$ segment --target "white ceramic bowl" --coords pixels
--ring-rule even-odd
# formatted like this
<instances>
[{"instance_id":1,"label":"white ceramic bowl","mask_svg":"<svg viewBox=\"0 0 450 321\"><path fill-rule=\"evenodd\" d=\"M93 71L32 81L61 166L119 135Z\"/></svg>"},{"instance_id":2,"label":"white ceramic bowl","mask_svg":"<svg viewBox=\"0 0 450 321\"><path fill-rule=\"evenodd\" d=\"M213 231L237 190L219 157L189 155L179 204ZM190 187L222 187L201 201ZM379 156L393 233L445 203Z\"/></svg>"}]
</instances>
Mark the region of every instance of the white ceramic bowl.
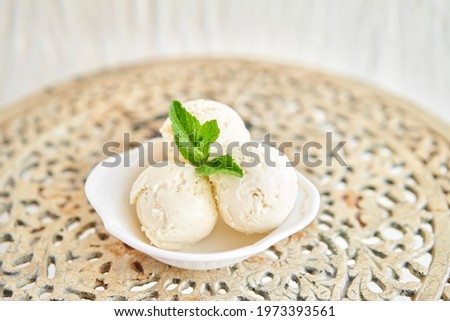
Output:
<instances>
[{"instance_id":1,"label":"white ceramic bowl","mask_svg":"<svg viewBox=\"0 0 450 321\"><path fill-rule=\"evenodd\" d=\"M139 165L139 152L145 156L145 163L148 167L147 155L152 155L154 163L163 159L162 151L163 139L155 138L144 145L142 152L137 148L102 161L92 170L86 182L85 191L88 199L101 218L107 231L120 240L132 247L164 263L181 268L197 270L203 270L223 267L236 263L265 250L277 242L302 229L312 222L318 212L320 200L319 193L313 184L297 171L299 189L298 196L294 208L284 222L277 228L268 234L246 235L232 229L219 219L214 229L208 237L188 248L176 251L165 250L152 246L140 228L140 223L137 217L135 206L129 204L129 194L133 183L138 176L146 167ZM120 155L121 163L114 167L107 167L104 163L112 163ZM129 159L128 166L125 157Z\"/></svg>"}]
</instances>

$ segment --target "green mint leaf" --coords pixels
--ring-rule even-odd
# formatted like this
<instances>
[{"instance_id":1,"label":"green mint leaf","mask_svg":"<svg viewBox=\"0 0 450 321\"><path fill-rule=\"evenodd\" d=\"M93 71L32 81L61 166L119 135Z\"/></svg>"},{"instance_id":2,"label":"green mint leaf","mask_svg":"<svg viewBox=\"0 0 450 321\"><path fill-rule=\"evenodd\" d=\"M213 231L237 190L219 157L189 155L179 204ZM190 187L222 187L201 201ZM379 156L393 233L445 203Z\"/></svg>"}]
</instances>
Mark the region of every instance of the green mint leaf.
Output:
<instances>
[{"instance_id":1,"label":"green mint leaf","mask_svg":"<svg viewBox=\"0 0 450 321\"><path fill-rule=\"evenodd\" d=\"M199 144L198 146L206 157L203 161L207 161L207 158L210 152L210 145L216 141L219 136L220 132L218 125L216 120L210 120L202 124L197 133L197 137L199 138Z\"/></svg>"},{"instance_id":2,"label":"green mint leaf","mask_svg":"<svg viewBox=\"0 0 450 321\"><path fill-rule=\"evenodd\" d=\"M210 120L205 122L205 123L201 125L198 131L198 134L201 141L206 141L210 143L212 143L216 141L219 136L220 132L220 130L217 123L217 120Z\"/></svg>"},{"instance_id":3,"label":"green mint leaf","mask_svg":"<svg viewBox=\"0 0 450 321\"><path fill-rule=\"evenodd\" d=\"M224 174L232 175L240 177L244 176L243 175L243 171L241 167L236 163L230 155L226 154L208 161L200 166L196 168L197 173L208 176L219 173Z\"/></svg>"},{"instance_id":4,"label":"green mint leaf","mask_svg":"<svg viewBox=\"0 0 450 321\"><path fill-rule=\"evenodd\" d=\"M220 173L242 177L243 172L240 166L236 163L230 155L224 155L208 161L210 150L210 145L216 141L220 133L220 128L218 127L217 120L207 120L204 124L200 124L199 120L187 111L179 101L173 101L170 108L169 115L172 125L172 129L175 141L179 151L185 159L189 161L192 165L197 166L196 171L201 174L206 175L211 175L216 173Z\"/></svg>"},{"instance_id":5,"label":"green mint leaf","mask_svg":"<svg viewBox=\"0 0 450 321\"><path fill-rule=\"evenodd\" d=\"M201 125L197 118L196 118L185 109L179 101L173 101L170 108L169 115L172 125L172 129L177 147L184 158L194 165L200 165L203 161L207 159L208 155L204 153L204 148L199 141L198 132L201 127Z\"/></svg>"}]
</instances>

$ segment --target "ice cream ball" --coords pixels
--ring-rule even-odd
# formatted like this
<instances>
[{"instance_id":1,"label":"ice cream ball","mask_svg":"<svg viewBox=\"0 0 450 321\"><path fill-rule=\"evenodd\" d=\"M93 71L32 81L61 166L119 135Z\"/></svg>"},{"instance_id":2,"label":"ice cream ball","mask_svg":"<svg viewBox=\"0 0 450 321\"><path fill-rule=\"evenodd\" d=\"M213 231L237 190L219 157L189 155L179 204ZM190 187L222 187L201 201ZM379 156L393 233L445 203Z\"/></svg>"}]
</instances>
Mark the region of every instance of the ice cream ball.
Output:
<instances>
[{"instance_id":1,"label":"ice cream ball","mask_svg":"<svg viewBox=\"0 0 450 321\"><path fill-rule=\"evenodd\" d=\"M249 148L244 145L233 149L232 156L245 172L242 178L224 174L214 174L209 177L212 184L219 213L226 224L238 231L248 234L268 232L280 225L286 218L293 208L297 197L298 189L296 170L291 166L288 158L276 149L265 144L253 142Z\"/></svg>"},{"instance_id":2,"label":"ice cream ball","mask_svg":"<svg viewBox=\"0 0 450 321\"><path fill-rule=\"evenodd\" d=\"M194 115L199 120L201 124L209 120L217 120L218 126L220 130L220 134L216 142L222 146L223 150L220 154L224 154L228 145L233 142L245 142L250 140L250 133L245 126L245 124L236 111L230 107L222 103L210 100L201 99L189 101L183 104L187 111ZM170 119L168 117L160 129L160 132L164 139L170 142L174 141L171 123ZM215 151L214 146L211 151Z\"/></svg>"},{"instance_id":3,"label":"ice cream ball","mask_svg":"<svg viewBox=\"0 0 450 321\"><path fill-rule=\"evenodd\" d=\"M218 212L208 179L196 172L194 167L187 163L177 164L172 161L164 161L149 167L142 172L133 185L130 195L131 204L136 203L136 211L142 226L142 230L154 246L168 250L177 250L191 245L208 236L213 229L218 217Z\"/></svg>"}]
</instances>

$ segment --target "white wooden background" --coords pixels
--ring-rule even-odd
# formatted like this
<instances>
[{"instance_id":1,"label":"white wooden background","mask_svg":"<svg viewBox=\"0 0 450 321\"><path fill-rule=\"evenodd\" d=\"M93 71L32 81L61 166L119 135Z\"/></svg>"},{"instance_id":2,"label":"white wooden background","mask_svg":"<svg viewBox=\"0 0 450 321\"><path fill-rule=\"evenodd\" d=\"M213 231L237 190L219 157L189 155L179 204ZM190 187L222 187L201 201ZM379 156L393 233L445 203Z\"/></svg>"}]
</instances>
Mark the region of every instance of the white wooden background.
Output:
<instances>
[{"instance_id":1,"label":"white wooden background","mask_svg":"<svg viewBox=\"0 0 450 321\"><path fill-rule=\"evenodd\" d=\"M253 57L304 64L347 75L371 83L412 100L450 122L450 1L392 0L350 0L340 1L310 0L306 1L284 0L210 0L196 1L174 0L59 0L0 0L0 105L5 105L49 85L103 68L163 57L198 56L234 56Z\"/></svg>"}]
</instances>

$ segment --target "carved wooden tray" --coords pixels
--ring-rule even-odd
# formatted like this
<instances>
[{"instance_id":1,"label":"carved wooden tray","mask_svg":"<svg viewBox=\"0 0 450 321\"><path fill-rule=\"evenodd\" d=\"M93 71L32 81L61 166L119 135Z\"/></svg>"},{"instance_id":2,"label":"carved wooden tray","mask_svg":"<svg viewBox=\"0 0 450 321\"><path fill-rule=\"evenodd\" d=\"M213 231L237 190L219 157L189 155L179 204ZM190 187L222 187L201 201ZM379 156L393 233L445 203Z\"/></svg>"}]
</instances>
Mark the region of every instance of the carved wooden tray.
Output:
<instances>
[{"instance_id":1,"label":"carved wooden tray","mask_svg":"<svg viewBox=\"0 0 450 321\"><path fill-rule=\"evenodd\" d=\"M450 128L407 103L379 91L333 76L301 68L268 63L232 60L188 60L160 62L103 73L47 90L0 112L0 297L4 300L146 300L150 299L169 300L361 300L398 299L427 300L450 299L449 269L450 229L449 213L450 193ZM206 271L182 270L165 265L130 248L108 234L84 195L84 181L93 165L102 158L101 145L110 140L122 141L123 133L129 132L133 141L144 141L156 135L172 99L187 100L196 98L210 98L234 106L246 121L255 138L270 131L278 142L293 141L296 149L310 141L325 142L326 132L333 132L333 140L346 140L343 156L349 167L337 165L310 168L300 164L299 169L315 183L322 195L322 203L318 219L302 232L285 239L263 253L228 268ZM323 160L324 150L318 150L316 157Z\"/></svg>"}]
</instances>

